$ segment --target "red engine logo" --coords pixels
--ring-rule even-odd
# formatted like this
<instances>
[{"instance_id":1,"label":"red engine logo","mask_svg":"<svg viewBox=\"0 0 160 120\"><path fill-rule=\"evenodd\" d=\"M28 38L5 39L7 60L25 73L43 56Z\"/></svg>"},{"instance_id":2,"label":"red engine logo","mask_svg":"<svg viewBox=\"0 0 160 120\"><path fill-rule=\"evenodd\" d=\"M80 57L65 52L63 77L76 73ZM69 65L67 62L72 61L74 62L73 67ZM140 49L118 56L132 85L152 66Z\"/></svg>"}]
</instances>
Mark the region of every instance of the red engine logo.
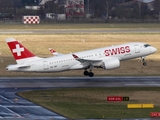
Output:
<instances>
[{"instance_id":1,"label":"red engine logo","mask_svg":"<svg viewBox=\"0 0 160 120\"><path fill-rule=\"evenodd\" d=\"M129 53L130 51L130 47L129 46L125 46L125 47L114 48L112 49L108 49L104 51L105 56L115 55L120 54Z\"/></svg>"}]
</instances>

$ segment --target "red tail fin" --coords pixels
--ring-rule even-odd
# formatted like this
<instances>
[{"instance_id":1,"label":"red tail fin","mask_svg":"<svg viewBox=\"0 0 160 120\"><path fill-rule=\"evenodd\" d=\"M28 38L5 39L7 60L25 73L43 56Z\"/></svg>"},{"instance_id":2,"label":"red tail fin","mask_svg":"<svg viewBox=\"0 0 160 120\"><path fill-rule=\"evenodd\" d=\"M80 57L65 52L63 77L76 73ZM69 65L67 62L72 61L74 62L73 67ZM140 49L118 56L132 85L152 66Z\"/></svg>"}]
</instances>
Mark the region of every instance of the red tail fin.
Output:
<instances>
[{"instance_id":1,"label":"red tail fin","mask_svg":"<svg viewBox=\"0 0 160 120\"><path fill-rule=\"evenodd\" d=\"M35 55L23 46L23 45L13 38L10 38L6 39L6 41L14 57L16 61L19 60L29 58L36 56Z\"/></svg>"}]
</instances>

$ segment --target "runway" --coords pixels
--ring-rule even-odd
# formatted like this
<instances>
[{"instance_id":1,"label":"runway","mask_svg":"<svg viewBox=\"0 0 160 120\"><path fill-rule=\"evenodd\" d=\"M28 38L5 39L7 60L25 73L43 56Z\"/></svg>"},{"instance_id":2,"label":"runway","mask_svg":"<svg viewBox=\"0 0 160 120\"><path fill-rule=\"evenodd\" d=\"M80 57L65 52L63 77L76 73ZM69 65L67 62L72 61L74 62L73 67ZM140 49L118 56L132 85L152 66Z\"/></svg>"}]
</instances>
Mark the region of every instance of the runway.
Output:
<instances>
[{"instance_id":1,"label":"runway","mask_svg":"<svg viewBox=\"0 0 160 120\"><path fill-rule=\"evenodd\" d=\"M55 78L47 77L39 77L31 78L33 77L28 78L18 77L17 78L3 77L0 78L0 118L7 119L11 118L26 119L50 120L54 119L55 120L63 120L68 119L63 116L61 116L42 107L32 103L16 95L17 92L24 91L32 90L56 88L65 88L70 87L68 88L81 87L134 87L141 86L139 87L146 86L150 86L159 87L160 85L160 76L138 77L129 76L123 77L114 77L110 76L112 77L95 77L91 78L85 77L53 77Z\"/></svg>"},{"instance_id":2,"label":"runway","mask_svg":"<svg viewBox=\"0 0 160 120\"><path fill-rule=\"evenodd\" d=\"M54 29L56 30L52 29L46 29L42 30L44 29L36 30L26 30L22 29L24 30L0 30L0 34L65 34L76 33L74 34L79 33L85 33L83 34L87 33L85 34L90 33L160 33L160 30L158 29Z\"/></svg>"},{"instance_id":3,"label":"runway","mask_svg":"<svg viewBox=\"0 0 160 120\"><path fill-rule=\"evenodd\" d=\"M49 77L31 77L23 78L19 77L15 78L1 77L0 80L0 88L28 88L26 87L35 88L54 88L73 87L71 88L78 87L116 87L141 86L155 86L159 87L160 85L160 76L150 76L144 77L146 76L141 77L127 76L125 77L92 77L94 78L86 77L53 77L55 78Z\"/></svg>"},{"instance_id":4,"label":"runway","mask_svg":"<svg viewBox=\"0 0 160 120\"><path fill-rule=\"evenodd\" d=\"M44 108L26 100L16 95L17 92L31 90L38 90L38 88L4 88L0 88L0 119L18 119L18 120L20 119L25 120L23 119L30 120L53 120L51 119L58 120L65 120L66 118L62 116Z\"/></svg>"}]
</instances>

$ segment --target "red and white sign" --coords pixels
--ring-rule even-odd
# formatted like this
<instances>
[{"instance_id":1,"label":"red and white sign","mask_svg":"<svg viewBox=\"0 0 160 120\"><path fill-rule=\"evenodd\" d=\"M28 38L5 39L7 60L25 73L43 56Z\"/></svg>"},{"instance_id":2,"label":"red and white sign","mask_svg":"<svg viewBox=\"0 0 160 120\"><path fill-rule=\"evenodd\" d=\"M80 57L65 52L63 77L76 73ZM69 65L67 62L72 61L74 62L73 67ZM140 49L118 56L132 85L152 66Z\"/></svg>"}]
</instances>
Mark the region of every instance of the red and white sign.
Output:
<instances>
[{"instance_id":1,"label":"red and white sign","mask_svg":"<svg viewBox=\"0 0 160 120\"><path fill-rule=\"evenodd\" d=\"M23 23L26 24L39 24L40 23L40 19L39 16L23 16Z\"/></svg>"},{"instance_id":2,"label":"red and white sign","mask_svg":"<svg viewBox=\"0 0 160 120\"><path fill-rule=\"evenodd\" d=\"M123 97L121 96L108 96L107 99L107 101L123 101Z\"/></svg>"},{"instance_id":3,"label":"red and white sign","mask_svg":"<svg viewBox=\"0 0 160 120\"><path fill-rule=\"evenodd\" d=\"M150 115L152 117L160 117L160 112L151 112Z\"/></svg>"}]
</instances>

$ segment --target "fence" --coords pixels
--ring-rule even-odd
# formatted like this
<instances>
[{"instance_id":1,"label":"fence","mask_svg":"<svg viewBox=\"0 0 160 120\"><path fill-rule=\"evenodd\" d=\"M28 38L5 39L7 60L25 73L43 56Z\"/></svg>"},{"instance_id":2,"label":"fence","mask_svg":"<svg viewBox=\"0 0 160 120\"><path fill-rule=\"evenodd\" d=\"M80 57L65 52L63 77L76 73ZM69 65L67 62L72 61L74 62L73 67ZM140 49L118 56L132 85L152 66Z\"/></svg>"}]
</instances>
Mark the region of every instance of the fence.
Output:
<instances>
[{"instance_id":1,"label":"fence","mask_svg":"<svg viewBox=\"0 0 160 120\"><path fill-rule=\"evenodd\" d=\"M41 22L46 23L160 23L160 20L158 19L74 19L60 20L43 19L42 18Z\"/></svg>"},{"instance_id":2,"label":"fence","mask_svg":"<svg viewBox=\"0 0 160 120\"><path fill-rule=\"evenodd\" d=\"M45 19L41 19L41 23L160 23L160 20L158 19L73 19L59 20ZM19 24L23 22L22 21L21 19L18 19L14 20L16 19L11 20L7 19L4 19L0 21L0 23L8 23L12 24L12 23L16 24L15 23Z\"/></svg>"}]
</instances>

